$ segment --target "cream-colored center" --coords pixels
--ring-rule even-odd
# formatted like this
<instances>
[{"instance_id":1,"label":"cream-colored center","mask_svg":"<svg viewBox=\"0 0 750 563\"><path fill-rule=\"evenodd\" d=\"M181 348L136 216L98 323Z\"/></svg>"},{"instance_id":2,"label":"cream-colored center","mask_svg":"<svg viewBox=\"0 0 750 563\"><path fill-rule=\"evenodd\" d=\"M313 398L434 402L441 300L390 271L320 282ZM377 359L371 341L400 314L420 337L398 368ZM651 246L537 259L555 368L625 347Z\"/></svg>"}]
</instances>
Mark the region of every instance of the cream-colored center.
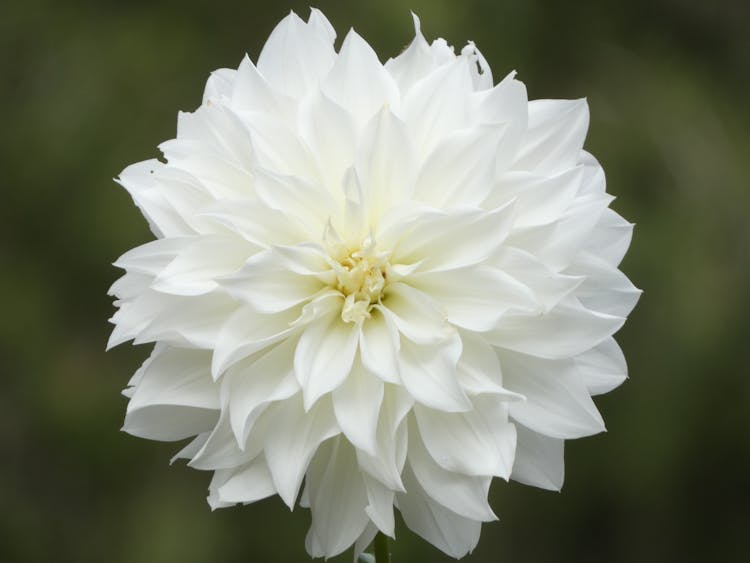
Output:
<instances>
[{"instance_id":1,"label":"cream-colored center","mask_svg":"<svg viewBox=\"0 0 750 563\"><path fill-rule=\"evenodd\" d=\"M336 289L344 295L345 299L341 314L342 320L351 323L359 322L370 317L370 312L373 306L380 302L387 284L389 264L387 254L377 252L372 244L364 244L361 248L347 253L340 257L334 265L334 270L336 274Z\"/></svg>"}]
</instances>

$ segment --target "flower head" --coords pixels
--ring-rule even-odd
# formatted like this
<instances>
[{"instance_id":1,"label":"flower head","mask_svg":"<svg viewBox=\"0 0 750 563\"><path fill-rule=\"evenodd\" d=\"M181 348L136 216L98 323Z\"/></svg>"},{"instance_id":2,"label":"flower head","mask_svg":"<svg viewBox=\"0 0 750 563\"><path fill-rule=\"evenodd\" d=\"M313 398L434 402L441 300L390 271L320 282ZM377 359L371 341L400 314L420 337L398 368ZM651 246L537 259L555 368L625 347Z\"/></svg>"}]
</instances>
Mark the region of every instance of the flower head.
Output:
<instances>
[{"instance_id":1,"label":"flower head","mask_svg":"<svg viewBox=\"0 0 750 563\"><path fill-rule=\"evenodd\" d=\"M127 272L111 287L118 309L110 342L155 343L153 353L129 383L125 431L156 440L193 440L176 455L198 469L214 471L209 498L212 508L251 502L277 494L291 507L298 501L313 511L306 547L313 556L333 556L354 544L360 551L378 531L393 536L395 506L409 527L449 555L460 557L477 545L481 523L496 518L486 499L493 476L558 490L563 480L563 440L593 434L605 428L590 395L610 391L626 377L624 358L613 338L640 294L617 268L629 244L632 226L611 210L600 163L583 150L589 112L584 100L527 100L525 86L510 74L495 85L487 62L471 42L457 54L442 38L428 44L415 17L416 37L404 52L382 65L371 47L352 29L336 53L335 32L321 12L312 10L307 23L292 12L272 33L255 65L246 57L237 70L221 69L209 77L202 104L194 113L179 113L177 137L160 145L167 163L152 159L126 168L119 179L149 222L156 239L124 254L116 264Z\"/></svg>"}]
</instances>

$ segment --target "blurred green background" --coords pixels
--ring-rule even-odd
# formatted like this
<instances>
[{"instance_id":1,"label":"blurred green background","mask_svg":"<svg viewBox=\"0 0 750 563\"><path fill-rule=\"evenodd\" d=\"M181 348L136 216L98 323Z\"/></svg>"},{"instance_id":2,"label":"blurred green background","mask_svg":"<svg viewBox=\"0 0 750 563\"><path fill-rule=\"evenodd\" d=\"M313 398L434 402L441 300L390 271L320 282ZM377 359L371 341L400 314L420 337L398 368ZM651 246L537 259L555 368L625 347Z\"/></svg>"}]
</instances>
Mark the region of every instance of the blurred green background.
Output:
<instances>
[{"instance_id":1,"label":"blurred green background","mask_svg":"<svg viewBox=\"0 0 750 563\"><path fill-rule=\"evenodd\" d=\"M638 226L623 269L646 293L618 338L629 360L631 379L618 390L598 400L610 432L567 444L565 487L560 495L502 481L494 483L491 496L501 522L487 525L470 562L593 562L748 561L750 525L750 379L747 341L750 334L750 11L748 3L669 0L551 2L506 0L338 2L317 1L342 35L353 25L385 59L407 45L413 34L409 8L419 13L427 38L442 36L459 47L472 38L483 51L498 78L515 68L534 99L588 97L593 115L587 146L604 164L615 209ZM105 354L112 304L105 292L119 273L108 265L126 250L152 238L126 193L111 181L127 164L156 156L156 144L174 136L177 110L194 110L211 69L236 66L246 51L254 60L275 23L291 8L306 16L308 2L198 1L65 2L48 0L6 0L0 4L0 388L0 562L227 563L308 561L302 544L310 513L299 508L290 514L277 497L249 507L210 512L204 497L210 475L167 463L179 446L140 440L119 432L126 403L119 393L148 350L126 346ZM394 550L396 563L449 560L401 526Z\"/></svg>"}]
</instances>

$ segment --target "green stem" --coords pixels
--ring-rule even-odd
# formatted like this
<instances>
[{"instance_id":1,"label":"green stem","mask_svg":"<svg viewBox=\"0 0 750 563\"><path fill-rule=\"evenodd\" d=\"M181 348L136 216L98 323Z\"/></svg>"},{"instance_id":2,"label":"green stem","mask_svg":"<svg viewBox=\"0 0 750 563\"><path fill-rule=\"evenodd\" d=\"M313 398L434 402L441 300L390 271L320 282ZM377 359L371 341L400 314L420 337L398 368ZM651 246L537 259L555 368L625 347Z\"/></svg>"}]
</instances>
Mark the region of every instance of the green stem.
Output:
<instances>
[{"instance_id":1,"label":"green stem","mask_svg":"<svg viewBox=\"0 0 750 563\"><path fill-rule=\"evenodd\" d=\"M373 542L375 559L376 563L391 563L391 557L389 547L389 538L381 532L378 532Z\"/></svg>"}]
</instances>

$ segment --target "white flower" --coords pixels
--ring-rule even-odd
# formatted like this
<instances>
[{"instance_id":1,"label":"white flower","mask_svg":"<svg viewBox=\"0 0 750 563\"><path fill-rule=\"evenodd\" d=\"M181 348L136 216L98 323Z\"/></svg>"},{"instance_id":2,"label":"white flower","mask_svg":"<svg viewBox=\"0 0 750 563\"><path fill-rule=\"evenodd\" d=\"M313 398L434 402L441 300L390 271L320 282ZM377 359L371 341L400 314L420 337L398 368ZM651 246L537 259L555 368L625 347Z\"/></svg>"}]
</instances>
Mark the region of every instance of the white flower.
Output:
<instances>
[{"instance_id":1,"label":"white flower","mask_svg":"<svg viewBox=\"0 0 750 563\"><path fill-rule=\"evenodd\" d=\"M586 101L527 100L525 86L510 74L495 86L487 63L471 42L457 56L442 38L428 44L415 17L416 37L403 53L382 65L368 43L351 30L336 53L334 30L321 12L313 9L307 23L292 12L272 33L255 65L246 57L237 70L220 69L209 77L202 105L193 113L179 113L177 137L160 145L167 163L151 160L127 167L119 178L149 222L157 239L124 254L116 264L127 272L111 289L118 305L111 342L155 343L154 352L130 381L125 431L158 441L194 438L177 456L198 469L214 471L209 500L212 507L253 502L277 493L290 508L299 500L313 512L306 547L312 556L334 556L354 544L360 552L378 531L394 536L394 505L411 529L451 556L460 557L476 547L482 522L496 519L486 497L493 476L557 490L563 481L563 440L601 432L605 426L590 396L612 390L627 376L623 356L613 338L640 294L617 268L629 244L632 226L610 209L601 165L582 148L589 121Z\"/></svg>"}]
</instances>

